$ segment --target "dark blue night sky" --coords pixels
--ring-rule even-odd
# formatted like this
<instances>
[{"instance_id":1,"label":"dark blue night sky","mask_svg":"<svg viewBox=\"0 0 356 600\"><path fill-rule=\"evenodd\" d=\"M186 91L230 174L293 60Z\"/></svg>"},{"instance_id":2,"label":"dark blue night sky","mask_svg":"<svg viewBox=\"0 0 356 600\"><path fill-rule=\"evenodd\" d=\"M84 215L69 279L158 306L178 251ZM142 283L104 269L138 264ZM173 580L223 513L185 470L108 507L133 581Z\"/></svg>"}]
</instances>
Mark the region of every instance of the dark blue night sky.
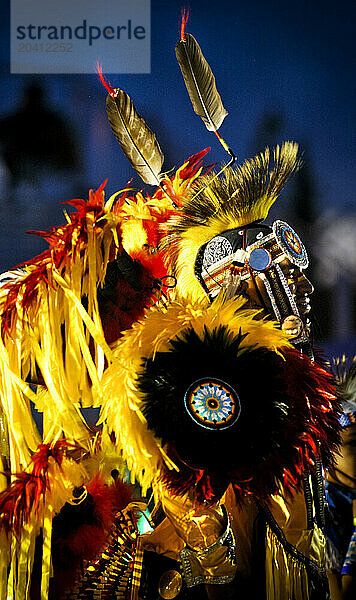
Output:
<instances>
[{"instance_id":1,"label":"dark blue night sky","mask_svg":"<svg viewBox=\"0 0 356 600\"><path fill-rule=\"evenodd\" d=\"M349 0L342 2L300 0L293 2L259 0L239 1L191 0L190 5L191 14L187 30L196 37L216 77L218 89L229 114L219 131L238 156L240 161L264 149L265 144L294 140L300 143L313 182L316 216L333 214L332 218L355 213L355 32L353 3ZM108 75L113 86L122 88L131 96L138 110L156 134L166 157L164 168L169 170L182 164L185 158L205 147L213 146L207 162L225 161L227 156L193 111L176 61L174 48L179 36L181 0L151 0L151 75ZM108 177L107 194L123 188L132 175L132 171L115 140L106 119L105 104L106 93L94 72L93 75L43 75L36 78L44 87L50 105L62 114L70 125L80 150L79 188L85 196L89 187L97 187ZM1 21L0 45L2 93L0 97L0 114L4 115L15 109L24 85L33 77L9 74L9 3L3 0L1 7L7 9ZM25 229L39 229L63 220L59 203L48 199L47 212L35 197L23 223L16 222L17 239L22 241ZM25 243L16 239L1 242L1 269L7 268L37 252L41 246L31 239ZM142 182L135 178L136 187L142 187ZM14 217L9 216L6 221L12 225ZM275 127L266 127L266 122L275 123ZM97 1L100 11L105 3ZM6 235L3 224L0 237ZM78 191L68 192L70 197Z\"/></svg>"},{"instance_id":2,"label":"dark blue night sky","mask_svg":"<svg viewBox=\"0 0 356 600\"><path fill-rule=\"evenodd\" d=\"M301 0L294 2L252 0L243 2L191 0L191 16L187 29L197 38L216 76L219 91L229 114L220 130L242 160L256 150L256 129L266 111L283 115L283 123L276 140L295 139L308 150L308 157L315 172L320 207L337 204L350 209L354 206L355 124L355 31L350 2L313 1ZM193 112L175 59L174 46L179 34L181 1L152 0L152 75L111 75L113 84L126 90L132 97L138 109L156 132L167 157L166 169L180 164L184 157L208 145L212 145L211 161L225 160L225 156ZM126 181L130 171L114 142L102 132L96 137L96 130L103 127L100 111L104 114L105 94L94 76L42 76L38 78L44 83L54 105L63 112L67 111L84 143L88 143L87 134L80 129L95 116L99 124L92 124L90 147L84 152L83 167L88 178L88 185L97 185L108 176L112 190ZM26 77L8 74L8 17L2 20L1 51L1 73L3 80L0 110L6 112L15 106L21 84Z\"/></svg>"}]
</instances>

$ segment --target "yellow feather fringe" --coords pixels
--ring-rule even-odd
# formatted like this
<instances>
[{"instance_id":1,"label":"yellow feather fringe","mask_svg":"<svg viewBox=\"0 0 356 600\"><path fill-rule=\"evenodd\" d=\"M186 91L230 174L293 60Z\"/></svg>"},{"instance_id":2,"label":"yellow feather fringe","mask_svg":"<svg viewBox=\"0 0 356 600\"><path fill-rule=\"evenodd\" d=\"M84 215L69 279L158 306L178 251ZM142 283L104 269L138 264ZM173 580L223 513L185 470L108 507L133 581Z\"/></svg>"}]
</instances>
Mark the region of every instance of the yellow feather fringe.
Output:
<instances>
[{"instance_id":1,"label":"yellow feather fringe","mask_svg":"<svg viewBox=\"0 0 356 600\"><path fill-rule=\"evenodd\" d=\"M97 288L104 280L110 253L118 247L117 230L121 217L110 212L101 217L100 227L96 226L93 212L89 210L85 218L86 237L79 229L80 225L73 227L69 250L65 254L58 270L49 253L41 264L31 263L14 283L20 283L9 332L0 337L0 414L4 415L7 426L8 443L6 450L6 459L13 475L27 469L32 455L41 442L50 443L64 436L70 441L76 441L90 450L91 433L81 413L80 408L99 403L101 394L101 379L104 369L104 360L111 361L111 351L104 338L97 300ZM41 599L47 599L51 564L50 550L52 517L71 496L73 487L89 480L89 473L81 466L64 458L61 469L55 464L50 465L50 489L41 508L22 529L20 539L10 538L2 541L0 553L1 597L22 600L28 597L36 536L42 526L44 534ZM45 265L48 284L42 276L35 280L36 294L24 309L22 301L27 290L26 277ZM43 439L39 434L31 413L30 400L43 415ZM0 291L0 313L5 309L9 290L3 287ZM29 386L26 380L34 381L39 371L46 385ZM87 298L87 310L82 306L82 296ZM2 578L9 571L9 577Z\"/></svg>"},{"instance_id":2,"label":"yellow feather fringe","mask_svg":"<svg viewBox=\"0 0 356 600\"><path fill-rule=\"evenodd\" d=\"M51 556L50 551L51 543L52 517L72 496L73 488L81 485L89 479L89 475L83 464L78 464L69 458L64 458L61 467L50 457L48 474L49 480L49 488L44 502L36 513L32 515L28 523L24 523L19 538L7 537L5 531L0 529L0 573L1 577L0 584L1 598L10 598L18 600L27 600L29 596L30 586L36 539L42 527L43 533L43 542L41 600L46 600L48 596L49 577L51 570ZM6 576L8 568L10 574L8 580Z\"/></svg>"},{"instance_id":3,"label":"yellow feather fringe","mask_svg":"<svg viewBox=\"0 0 356 600\"><path fill-rule=\"evenodd\" d=\"M22 277L24 281L19 293L9 335L0 340L0 394L2 409L9 424L10 450L10 463L13 472L20 471L26 467L32 454L41 441L31 415L29 400L33 401L35 405L44 415L44 426L43 441L47 443L63 435L70 441L78 441L87 447L90 433L80 412L80 408L100 403L101 383L105 358L111 362L111 351L104 338L97 300L97 288L104 280L110 249L117 247L116 230L120 218L111 213L101 218L101 227L95 227L93 212L88 212L86 218L87 240L80 242L79 232L75 227L72 236L72 248L64 258L65 264L60 273L49 259L47 266L47 276L49 284L42 278L37 283L37 296L26 309L26 314L22 306L22 296L26 290L26 276L35 271L36 265L30 265ZM33 379L39 368L47 390L45 396L41 387L34 391L26 383L26 379ZM0 312L5 305L8 290L3 288L0 292ZM88 309L84 309L81 301L84 294L88 300Z\"/></svg>"}]
</instances>

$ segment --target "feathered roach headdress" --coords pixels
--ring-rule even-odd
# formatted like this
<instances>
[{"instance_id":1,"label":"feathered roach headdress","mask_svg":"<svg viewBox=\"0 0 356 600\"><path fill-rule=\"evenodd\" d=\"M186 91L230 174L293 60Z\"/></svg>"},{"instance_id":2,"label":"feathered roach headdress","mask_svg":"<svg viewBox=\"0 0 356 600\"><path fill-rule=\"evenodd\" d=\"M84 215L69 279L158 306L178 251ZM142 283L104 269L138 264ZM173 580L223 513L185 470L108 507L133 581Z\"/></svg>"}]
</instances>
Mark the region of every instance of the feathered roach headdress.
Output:
<instances>
[{"instance_id":1,"label":"feathered roach headdress","mask_svg":"<svg viewBox=\"0 0 356 600\"><path fill-rule=\"evenodd\" d=\"M179 214L170 219L166 227L168 235L162 241L162 248L166 250L170 259L172 271L177 278L177 291L183 294L190 293L193 298L200 298L206 294L197 275L197 262L199 251L211 240L223 232L243 228L256 224L256 230L264 231L257 225L266 218L271 207L291 175L301 164L297 157L298 145L287 141L280 149L278 145L274 152L274 163L271 168L269 149L235 169L230 167L218 178L211 173L199 180L198 184L190 192L190 196ZM248 245L256 241L255 237L249 240ZM223 258L221 251L215 259ZM261 238L272 230L268 230ZM197 191L198 186L202 191Z\"/></svg>"}]
</instances>

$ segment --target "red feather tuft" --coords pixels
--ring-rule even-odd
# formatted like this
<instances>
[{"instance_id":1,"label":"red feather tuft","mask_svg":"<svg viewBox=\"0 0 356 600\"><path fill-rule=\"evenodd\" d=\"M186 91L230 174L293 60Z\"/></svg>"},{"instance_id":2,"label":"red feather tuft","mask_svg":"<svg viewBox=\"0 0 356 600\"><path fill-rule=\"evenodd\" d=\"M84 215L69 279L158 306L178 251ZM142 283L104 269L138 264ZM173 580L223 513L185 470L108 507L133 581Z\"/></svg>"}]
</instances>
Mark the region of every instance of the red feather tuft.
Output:
<instances>
[{"instance_id":1,"label":"red feather tuft","mask_svg":"<svg viewBox=\"0 0 356 600\"><path fill-rule=\"evenodd\" d=\"M150 254L145 250L138 250L130 254L131 258L140 265L138 276L136 289L134 289L122 275L119 279L114 290L113 296L109 299L103 300L100 305L100 312L105 338L110 345L119 338L125 330L129 329L133 323L142 317L146 308L153 305L160 293L165 293L167 289L163 281L162 285L160 280L166 276L166 270L163 264L162 258L159 253Z\"/></svg>"},{"instance_id":2,"label":"red feather tuft","mask_svg":"<svg viewBox=\"0 0 356 600\"><path fill-rule=\"evenodd\" d=\"M54 521L53 557L54 575L54 597L59 598L66 596L66 590L71 590L76 578L79 583L79 595L87 598L90 588L90 582L105 575L105 583L109 583L106 577L108 561L113 557L113 549L123 544L122 552L132 552L137 534L134 515L131 510L127 516L121 512L132 499L132 486L125 484L119 478L112 486L108 486L97 476L87 485L88 495L83 502L76 506L66 505ZM80 587L83 561L91 561L91 568L89 581L84 579L85 594ZM111 598L110 587L104 587ZM117 562L116 567L121 568ZM119 543L118 536L122 539ZM130 535L134 531L136 535Z\"/></svg>"},{"instance_id":3,"label":"red feather tuft","mask_svg":"<svg viewBox=\"0 0 356 600\"><path fill-rule=\"evenodd\" d=\"M18 536L24 523L28 522L32 514L37 514L41 504L45 499L46 493L50 489L49 478L49 459L52 458L59 466L62 464L63 458L68 449L73 446L64 440L59 440L54 445L48 444L42 444L38 447L38 451L31 457L32 465L32 469L28 472L19 473L15 475L16 479L13 482L5 491L0 494L0 513L2 524L7 531L11 531Z\"/></svg>"},{"instance_id":4,"label":"red feather tuft","mask_svg":"<svg viewBox=\"0 0 356 600\"><path fill-rule=\"evenodd\" d=\"M121 478L118 477L115 482L116 483L112 486L114 501L114 508L115 512L117 511L121 511L132 501L134 489L132 485L123 482Z\"/></svg>"},{"instance_id":5,"label":"red feather tuft","mask_svg":"<svg viewBox=\"0 0 356 600\"><path fill-rule=\"evenodd\" d=\"M184 7L182 10L181 15L181 40L184 41L185 41L185 28L187 23L189 19L190 13L189 8Z\"/></svg>"},{"instance_id":6,"label":"red feather tuft","mask_svg":"<svg viewBox=\"0 0 356 600\"><path fill-rule=\"evenodd\" d=\"M188 179L194 176L200 167L203 157L211 150L210 146L191 156L190 156L185 167L181 171L180 169L179 175L180 179Z\"/></svg>"},{"instance_id":7,"label":"red feather tuft","mask_svg":"<svg viewBox=\"0 0 356 600\"><path fill-rule=\"evenodd\" d=\"M158 253L154 253L150 254L144 250L133 251L130 255L134 260L139 260L144 269L142 276L142 285L152 285L152 279L160 279L166 276L166 269L164 265L162 256Z\"/></svg>"},{"instance_id":8,"label":"red feather tuft","mask_svg":"<svg viewBox=\"0 0 356 600\"><path fill-rule=\"evenodd\" d=\"M123 509L132 501L133 487L124 483L119 477L114 484L108 487L99 475L96 475L87 486L87 490L90 495L92 504L89 512L84 511L82 521L78 523L79 516L76 517L75 530L71 527L69 528L64 524L61 531L68 531L68 533L56 539L57 552L73 555L81 560L89 560L93 558L100 552L106 541L113 524L115 514ZM80 509L81 504L72 508L76 510Z\"/></svg>"},{"instance_id":9,"label":"red feather tuft","mask_svg":"<svg viewBox=\"0 0 356 600\"><path fill-rule=\"evenodd\" d=\"M107 90L110 96L115 97L116 93L115 90L105 79L102 72L102 68L100 64L98 62L97 64L97 71L100 79L103 85Z\"/></svg>"}]
</instances>

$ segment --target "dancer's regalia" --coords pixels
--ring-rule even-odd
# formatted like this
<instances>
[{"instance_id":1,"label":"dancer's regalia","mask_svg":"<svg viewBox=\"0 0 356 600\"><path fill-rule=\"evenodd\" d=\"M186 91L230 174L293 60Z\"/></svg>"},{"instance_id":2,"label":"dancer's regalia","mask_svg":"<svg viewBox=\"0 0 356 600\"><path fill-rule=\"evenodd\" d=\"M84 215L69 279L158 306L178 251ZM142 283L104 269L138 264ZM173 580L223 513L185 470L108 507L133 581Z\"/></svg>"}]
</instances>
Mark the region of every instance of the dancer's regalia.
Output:
<instances>
[{"instance_id":1,"label":"dancer's regalia","mask_svg":"<svg viewBox=\"0 0 356 600\"><path fill-rule=\"evenodd\" d=\"M70 598L184 598L209 596L217 583L223 597L259 593L261 598L328 598L324 562L323 513L324 500L321 464L328 465L338 440L336 403L329 376L313 359L308 323L298 303L298 287L309 260L302 241L288 224L278 220L270 227L264 223L272 204L299 163L296 144L288 142L275 149L272 162L269 149L235 169L230 166L202 175L201 161L206 150L192 157L171 177L161 175L163 156L156 139L136 111L128 95L107 85L109 92L107 104L110 123L126 154L145 182L159 184L152 197L123 190L105 202L103 188L90 193L88 202L72 200L77 211L67 216L67 224L42 234L49 242L49 250L4 277L1 292L1 407L3 468L12 474L8 483L4 477L0 508L3 524L0 557L2 596L19 600L37 592L33 581L40 581L41 598L46 598L54 574L54 597L60 598L66 586ZM214 78L194 38L183 32L176 51L195 109L216 132L226 114L216 90ZM125 486L107 486L112 469L141 486L141 496L152 497L148 510L141 502L130 501L125 508ZM100 406L99 429L93 430L84 419L82 408ZM140 534L136 519L141 510L148 514L151 532ZM43 414L43 433L41 438L32 418L30 402ZM233 160L233 153L218 135Z\"/></svg>"}]
</instances>

